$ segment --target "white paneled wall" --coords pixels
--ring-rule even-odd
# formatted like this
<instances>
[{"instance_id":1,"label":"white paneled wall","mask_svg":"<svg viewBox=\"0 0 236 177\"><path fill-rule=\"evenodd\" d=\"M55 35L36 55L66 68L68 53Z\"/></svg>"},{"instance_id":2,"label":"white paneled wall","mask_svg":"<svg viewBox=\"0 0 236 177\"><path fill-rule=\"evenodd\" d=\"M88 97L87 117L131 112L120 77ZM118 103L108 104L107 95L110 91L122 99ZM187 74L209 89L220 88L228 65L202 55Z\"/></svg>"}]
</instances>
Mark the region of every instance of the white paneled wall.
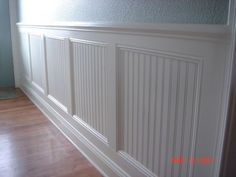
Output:
<instances>
[{"instance_id":1,"label":"white paneled wall","mask_svg":"<svg viewBox=\"0 0 236 177\"><path fill-rule=\"evenodd\" d=\"M44 92L44 77L45 71L43 58L42 47L41 35L35 34L30 34L30 53L31 65L32 77L32 81L34 85L39 91Z\"/></svg>"},{"instance_id":2,"label":"white paneled wall","mask_svg":"<svg viewBox=\"0 0 236 177\"><path fill-rule=\"evenodd\" d=\"M21 42L20 44L21 56L22 54L21 58L22 64L21 62L22 71L21 69L22 74L27 80L31 80L30 60L29 45L29 35L26 33L22 33L22 35L20 35L20 42Z\"/></svg>"},{"instance_id":3,"label":"white paneled wall","mask_svg":"<svg viewBox=\"0 0 236 177\"><path fill-rule=\"evenodd\" d=\"M74 93L75 113L76 117L80 118L91 126L104 136L106 136L107 110L107 92L108 88L107 81L107 72L105 67L106 59L106 48L105 44L88 41L83 41L72 39L72 52L74 84Z\"/></svg>"},{"instance_id":4,"label":"white paneled wall","mask_svg":"<svg viewBox=\"0 0 236 177\"><path fill-rule=\"evenodd\" d=\"M21 87L24 91L80 150L88 157L105 176L125 176L186 177L215 177L219 170L219 163L221 156L222 143L221 139L224 125L223 109L222 105L226 104L222 95L226 88L225 79L228 71L225 67L229 61L226 56L225 37L225 31L220 26L218 30L203 26L168 26L142 29L135 27L107 27L103 26L95 27L67 25L63 26L35 26L19 24L19 32L22 57L21 62L21 76L22 80ZM203 165L197 160L190 164L190 159L197 159L203 157L209 157L215 160L211 163ZM184 157L184 162L180 164L175 164L170 160L174 157Z\"/></svg>"},{"instance_id":5,"label":"white paneled wall","mask_svg":"<svg viewBox=\"0 0 236 177\"><path fill-rule=\"evenodd\" d=\"M67 112L68 88L65 84L66 83L64 82L68 80L67 73L68 73L67 68L67 59L66 54L65 41L63 38L47 37L46 36L45 43L46 64L47 80L47 91L50 99L56 104L60 107L66 112Z\"/></svg>"},{"instance_id":6,"label":"white paneled wall","mask_svg":"<svg viewBox=\"0 0 236 177\"><path fill-rule=\"evenodd\" d=\"M118 99L120 104L118 113L123 122L123 145L122 149L131 156L140 162L153 172L162 176L190 176L189 165L187 163L181 167L176 168L170 163L170 159L174 156L182 156L186 157L193 156L194 146L196 140L193 136L196 132L196 126L194 127L197 118L196 111L198 108L198 104L199 90L198 83L200 83L200 70L201 60L174 55L153 52L149 50L126 48L119 48L118 66L119 76L119 94Z\"/></svg>"}]
</instances>

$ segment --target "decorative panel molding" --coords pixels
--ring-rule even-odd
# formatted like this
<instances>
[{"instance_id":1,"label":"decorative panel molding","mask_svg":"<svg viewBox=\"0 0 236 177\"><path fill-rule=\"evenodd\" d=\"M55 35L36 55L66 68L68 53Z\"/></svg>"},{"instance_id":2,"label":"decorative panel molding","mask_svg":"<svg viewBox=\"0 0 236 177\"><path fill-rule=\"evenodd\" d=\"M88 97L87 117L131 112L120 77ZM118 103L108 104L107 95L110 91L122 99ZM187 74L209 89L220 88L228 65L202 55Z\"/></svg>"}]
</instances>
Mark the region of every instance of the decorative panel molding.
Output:
<instances>
[{"instance_id":1,"label":"decorative panel molding","mask_svg":"<svg viewBox=\"0 0 236 177\"><path fill-rule=\"evenodd\" d=\"M219 176L219 167L222 154L222 144L224 135L227 109L231 61L227 58L228 30L227 26L191 25L152 25L86 24L66 23L62 25L52 24L48 25L18 24L22 57L21 64L21 78L30 78L30 82L21 81L20 86L30 98L36 102L40 108L60 129L100 170L104 176L110 176L183 177L214 177ZM189 163L190 158L211 157L215 160L211 164L203 165L198 162L194 163ZM183 157L185 161L182 165L173 165L171 161L172 157Z\"/></svg>"},{"instance_id":2,"label":"decorative panel molding","mask_svg":"<svg viewBox=\"0 0 236 177\"><path fill-rule=\"evenodd\" d=\"M26 33L20 33L20 37L21 53L21 59L22 63L21 64L22 70L20 70L24 73L22 73L25 79L27 79L29 82L31 79L31 68L30 70L31 66L30 61L29 44L29 35Z\"/></svg>"},{"instance_id":3,"label":"decorative panel molding","mask_svg":"<svg viewBox=\"0 0 236 177\"><path fill-rule=\"evenodd\" d=\"M130 48L120 46L118 50L117 68L118 72L118 109L119 117L122 121L120 125L122 137L120 145L122 150L134 159L141 163L158 176L162 177L166 176L170 177L179 176L190 176L192 172L188 162L181 165L174 165L170 162L172 157L194 157L194 151L196 139L195 136L197 128L197 121L198 117L197 113L199 101L198 102L199 92L199 85L201 81L201 61L196 58L191 58L175 55L160 53L150 50Z\"/></svg>"},{"instance_id":4,"label":"decorative panel molding","mask_svg":"<svg viewBox=\"0 0 236 177\"><path fill-rule=\"evenodd\" d=\"M75 116L79 118L88 124L96 130L101 134L106 137L107 108L107 92L108 88L107 83L106 60L106 44L93 42L74 39L71 39L72 45L72 56L73 60L74 90L74 112Z\"/></svg>"},{"instance_id":5,"label":"decorative panel molding","mask_svg":"<svg viewBox=\"0 0 236 177\"><path fill-rule=\"evenodd\" d=\"M42 36L37 34L30 34L30 55L31 63L32 79L33 85L40 91L44 93L44 82L45 70L44 66L43 55L42 50L43 52L42 45Z\"/></svg>"},{"instance_id":6,"label":"decorative panel molding","mask_svg":"<svg viewBox=\"0 0 236 177\"><path fill-rule=\"evenodd\" d=\"M69 96L68 95L68 85L66 84L68 79L67 74L67 62L65 41L64 38L52 37L48 37L48 35L45 39L45 45L46 61L47 81L47 91L49 99L50 99L58 106L66 112L67 112L67 101Z\"/></svg>"}]
</instances>

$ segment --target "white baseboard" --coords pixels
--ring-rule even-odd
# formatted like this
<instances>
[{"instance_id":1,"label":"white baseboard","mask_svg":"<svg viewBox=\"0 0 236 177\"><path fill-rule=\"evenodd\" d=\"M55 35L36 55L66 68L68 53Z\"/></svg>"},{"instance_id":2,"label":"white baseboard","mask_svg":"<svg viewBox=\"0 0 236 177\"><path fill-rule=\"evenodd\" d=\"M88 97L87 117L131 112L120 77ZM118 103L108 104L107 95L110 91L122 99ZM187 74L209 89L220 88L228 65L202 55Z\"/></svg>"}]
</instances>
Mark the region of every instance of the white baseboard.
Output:
<instances>
[{"instance_id":1,"label":"white baseboard","mask_svg":"<svg viewBox=\"0 0 236 177\"><path fill-rule=\"evenodd\" d=\"M85 157L89 160L91 164L95 166L102 175L106 177L128 177L129 175L122 170L95 146L85 137L65 120L59 113L55 110L42 98L34 91L30 88L27 88L23 86L19 87L28 97L41 111L60 131Z\"/></svg>"},{"instance_id":2,"label":"white baseboard","mask_svg":"<svg viewBox=\"0 0 236 177\"><path fill-rule=\"evenodd\" d=\"M99 170L105 176L157 177L184 176L193 177L197 176L218 177L219 173L226 119L227 103L229 92L231 67L232 59L227 55L229 40L228 26L167 24L163 25L146 25L82 24L36 25L19 23L18 27L21 47L20 74L22 88L27 95L62 132ZM216 161L209 166L185 164L181 166L177 166L171 163L170 159L181 154L187 159L191 157L197 158L202 156L213 157Z\"/></svg>"}]
</instances>

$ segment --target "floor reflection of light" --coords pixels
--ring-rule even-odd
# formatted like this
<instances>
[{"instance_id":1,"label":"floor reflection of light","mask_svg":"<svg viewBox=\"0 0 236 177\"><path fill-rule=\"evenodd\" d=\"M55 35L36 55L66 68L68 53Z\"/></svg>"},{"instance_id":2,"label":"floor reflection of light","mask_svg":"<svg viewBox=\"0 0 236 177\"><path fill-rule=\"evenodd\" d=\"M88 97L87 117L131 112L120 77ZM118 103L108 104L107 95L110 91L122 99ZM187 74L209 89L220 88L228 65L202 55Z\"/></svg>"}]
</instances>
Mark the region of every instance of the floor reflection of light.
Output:
<instances>
[{"instance_id":1,"label":"floor reflection of light","mask_svg":"<svg viewBox=\"0 0 236 177\"><path fill-rule=\"evenodd\" d=\"M16 160L14 157L14 150L12 145L11 138L9 134L2 134L4 135L0 135L0 176L15 177L16 177L14 166L18 163L14 160Z\"/></svg>"}]
</instances>

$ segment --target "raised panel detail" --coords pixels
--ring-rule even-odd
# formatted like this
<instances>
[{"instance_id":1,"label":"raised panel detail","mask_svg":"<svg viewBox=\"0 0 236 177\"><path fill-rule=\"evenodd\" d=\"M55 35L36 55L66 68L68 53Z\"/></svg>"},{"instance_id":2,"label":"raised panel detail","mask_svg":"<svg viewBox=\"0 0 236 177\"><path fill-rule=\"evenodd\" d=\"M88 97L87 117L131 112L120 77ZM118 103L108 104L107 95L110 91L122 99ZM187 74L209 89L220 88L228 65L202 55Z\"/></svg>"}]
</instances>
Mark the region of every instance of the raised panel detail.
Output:
<instances>
[{"instance_id":1,"label":"raised panel detail","mask_svg":"<svg viewBox=\"0 0 236 177\"><path fill-rule=\"evenodd\" d=\"M92 127L98 132L106 138L107 106L107 95L106 93L108 89L107 84L106 61L106 48L105 44L79 40L72 40L72 58L73 58L74 92L75 97L74 98L74 112L75 116L79 118L88 124Z\"/></svg>"},{"instance_id":2,"label":"raised panel detail","mask_svg":"<svg viewBox=\"0 0 236 177\"><path fill-rule=\"evenodd\" d=\"M122 136L120 144L120 148L129 158L142 164L153 173L160 177L191 176L192 170L189 163L185 163L181 165L173 165L171 162L172 157L183 157L188 158L194 156L194 151L196 138L195 137L197 126L196 122L198 118L197 114L201 68L201 60L197 58L187 57L165 53L160 53L152 50L138 49L119 46L118 51L117 67L118 73L118 113L121 123L119 128Z\"/></svg>"},{"instance_id":3,"label":"raised panel detail","mask_svg":"<svg viewBox=\"0 0 236 177\"><path fill-rule=\"evenodd\" d=\"M21 55L21 59L22 65L21 63L22 71L21 69L23 75L27 80L31 80L31 73L30 64L29 47L29 37L27 33L20 33Z\"/></svg>"},{"instance_id":4,"label":"raised panel detail","mask_svg":"<svg viewBox=\"0 0 236 177\"><path fill-rule=\"evenodd\" d=\"M46 63L47 79L47 90L49 99L62 109L67 112L67 106L68 94L67 76L67 64L66 59L67 61L66 53L65 40L62 38L45 37L45 42Z\"/></svg>"},{"instance_id":5,"label":"raised panel detail","mask_svg":"<svg viewBox=\"0 0 236 177\"><path fill-rule=\"evenodd\" d=\"M40 35L30 34L30 54L32 74L32 80L33 84L39 91L44 92L44 63L42 53L42 48L41 37Z\"/></svg>"}]
</instances>

